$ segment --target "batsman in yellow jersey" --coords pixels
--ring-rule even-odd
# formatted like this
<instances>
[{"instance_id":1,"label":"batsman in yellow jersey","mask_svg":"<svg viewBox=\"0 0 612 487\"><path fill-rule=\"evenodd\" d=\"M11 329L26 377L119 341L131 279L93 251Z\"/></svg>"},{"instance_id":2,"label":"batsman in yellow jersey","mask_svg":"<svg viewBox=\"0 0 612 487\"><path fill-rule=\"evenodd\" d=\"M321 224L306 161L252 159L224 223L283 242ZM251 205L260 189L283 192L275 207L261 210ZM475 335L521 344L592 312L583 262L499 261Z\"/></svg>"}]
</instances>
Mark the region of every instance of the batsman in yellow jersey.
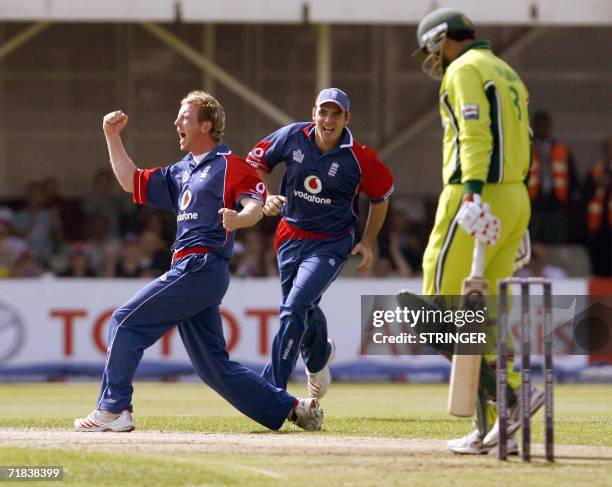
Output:
<instances>
[{"instance_id":1,"label":"batsman in yellow jersey","mask_svg":"<svg viewBox=\"0 0 612 487\"><path fill-rule=\"evenodd\" d=\"M425 295L460 295L462 281L470 272L475 237L487 244L484 271L490 289L495 293L498 280L512 275L515 268L527 260L528 236L527 231L531 210L526 184L530 166L530 136L528 109L528 91L515 70L492 52L490 42L476 39L474 25L464 14L452 8L439 8L422 19L417 30L418 49L412 55L420 61L425 72L433 78L441 80L439 93L440 111L444 129L442 174L444 187L439 199L434 225L424 256L423 266ZM495 408L491 403L495 398L495 375L490 366L496 356L485 355L480 382L481 391L477 429L460 439L448 441L448 447L457 453L475 454L486 453L498 443L498 426L495 422ZM512 438L520 425L518 398L511 390L509 395L510 419L507 432ZM532 393L531 409L533 413L543 404L543 394L536 388ZM509 367L508 381L512 389L519 389L520 376ZM515 439L510 439L509 451L517 450Z\"/></svg>"}]
</instances>

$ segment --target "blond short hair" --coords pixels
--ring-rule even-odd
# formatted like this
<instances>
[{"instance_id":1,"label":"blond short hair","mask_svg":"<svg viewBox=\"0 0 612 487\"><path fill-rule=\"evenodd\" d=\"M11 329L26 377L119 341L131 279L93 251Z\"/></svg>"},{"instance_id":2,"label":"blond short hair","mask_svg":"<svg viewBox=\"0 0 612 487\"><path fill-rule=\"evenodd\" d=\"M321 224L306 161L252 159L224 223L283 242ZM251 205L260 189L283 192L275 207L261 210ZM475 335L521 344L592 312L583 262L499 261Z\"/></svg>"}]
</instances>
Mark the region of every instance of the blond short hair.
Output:
<instances>
[{"instance_id":1,"label":"blond short hair","mask_svg":"<svg viewBox=\"0 0 612 487\"><path fill-rule=\"evenodd\" d=\"M225 125L225 113L223 108L216 98L204 91L198 90L193 90L186 97L181 100L181 105L186 104L191 104L199 106L198 117L198 122L210 121L214 124L210 133L211 137L217 142L221 141L224 135Z\"/></svg>"}]
</instances>

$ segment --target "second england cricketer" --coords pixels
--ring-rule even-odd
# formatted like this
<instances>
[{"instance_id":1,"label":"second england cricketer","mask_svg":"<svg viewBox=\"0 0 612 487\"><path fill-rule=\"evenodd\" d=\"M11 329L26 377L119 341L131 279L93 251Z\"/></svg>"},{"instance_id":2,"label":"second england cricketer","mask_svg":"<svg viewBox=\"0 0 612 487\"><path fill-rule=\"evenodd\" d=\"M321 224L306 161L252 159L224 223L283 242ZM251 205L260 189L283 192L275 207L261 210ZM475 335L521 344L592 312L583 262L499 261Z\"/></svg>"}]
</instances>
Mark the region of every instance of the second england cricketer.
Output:
<instances>
[{"instance_id":1,"label":"second england cricketer","mask_svg":"<svg viewBox=\"0 0 612 487\"><path fill-rule=\"evenodd\" d=\"M273 343L271 360L262 373L264 377L277 387L285 388L301 353L306 366L308 389L312 397L319 399L325 395L331 382L330 365L335 353L334 341L328 340L326 319L319 305L322 295L336 278L350 255L361 255L361 261L356 270L367 271L373 263L373 248L387 212L389 197L394 189L394 181L390 172L372 149L357 142L348 127L351 120L350 99L345 92L337 88L326 88L317 95L312 112L312 121L295 123L281 128L255 144L246 161L256 168L267 189L268 195L263 211L266 216L282 215L277 227L275 241L281 283L280 326ZM361 191L369 198L369 214L361 240L355 244L355 227L358 219L357 202ZM285 170L279 194L271 194L269 173L284 161Z\"/></svg>"}]
</instances>

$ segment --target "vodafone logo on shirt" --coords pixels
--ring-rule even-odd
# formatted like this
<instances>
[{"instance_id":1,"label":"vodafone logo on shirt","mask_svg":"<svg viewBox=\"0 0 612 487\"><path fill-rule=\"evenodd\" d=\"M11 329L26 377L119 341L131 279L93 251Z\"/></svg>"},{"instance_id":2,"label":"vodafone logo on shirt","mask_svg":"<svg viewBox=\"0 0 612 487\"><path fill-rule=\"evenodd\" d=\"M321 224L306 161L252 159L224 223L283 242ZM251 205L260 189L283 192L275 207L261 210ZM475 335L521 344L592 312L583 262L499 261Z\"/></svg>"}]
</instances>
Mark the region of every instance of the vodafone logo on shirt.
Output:
<instances>
[{"instance_id":1,"label":"vodafone logo on shirt","mask_svg":"<svg viewBox=\"0 0 612 487\"><path fill-rule=\"evenodd\" d=\"M183 194L181 198L180 205L179 207L181 211L184 211L189 205L192 199L192 193L190 189L187 189Z\"/></svg>"},{"instance_id":2,"label":"vodafone logo on shirt","mask_svg":"<svg viewBox=\"0 0 612 487\"><path fill-rule=\"evenodd\" d=\"M188 220L197 220L199 215L196 213L185 212L192 200L192 193L190 189L186 189L181 198L179 208L182 213L177 214L177 222Z\"/></svg>"},{"instance_id":3,"label":"vodafone logo on shirt","mask_svg":"<svg viewBox=\"0 0 612 487\"><path fill-rule=\"evenodd\" d=\"M311 175L306 178L304 182L304 186L307 191L312 194L317 194L321 192L322 188L322 184L320 180L317 176Z\"/></svg>"},{"instance_id":4,"label":"vodafone logo on shirt","mask_svg":"<svg viewBox=\"0 0 612 487\"><path fill-rule=\"evenodd\" d=\"M293 192L294 196L304 199L312 203L327 205L330 205L332 202L330 198L326 198L315 196L322 191L322 185L321 180L316 176L312 175L305 178L304 182L304 186L307 192L301 191L296 189L295 188Z\"/></svg>"}]
</instances>

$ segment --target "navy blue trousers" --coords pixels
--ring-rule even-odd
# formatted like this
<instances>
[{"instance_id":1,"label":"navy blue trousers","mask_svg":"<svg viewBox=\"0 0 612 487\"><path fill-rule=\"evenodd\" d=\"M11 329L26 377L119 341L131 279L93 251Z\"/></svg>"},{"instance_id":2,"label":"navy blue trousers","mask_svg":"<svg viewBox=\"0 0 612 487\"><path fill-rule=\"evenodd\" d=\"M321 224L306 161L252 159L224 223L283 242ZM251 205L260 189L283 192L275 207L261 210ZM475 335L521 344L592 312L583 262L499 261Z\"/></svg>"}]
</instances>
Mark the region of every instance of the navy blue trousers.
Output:
<instances>
[{"instance_id":1,"label":"navy blue trousers","mask_svg":"<svg viewBox=\"0 0 612 487\"><path fill-rule=\"evenodd\" d=\"M195 370L204 382L244 414L270 429L279 429L293 406L295 398L239 363L229 359L223 334L220 305L229 283L228 261L212 253L191 255L177 261L167 273L147 285L121 307L114 312L110 323L108 352L97 405L97 409L118 413L132 406L133 377L145 349L151 346L169 330L178 325L179 333Z\"/></svg>"},{"instance_id":2,"label":"navy blue trousers","mask_svg":"<svg viewBox=\"0 0 612 487\"><path fill-rule=\"evenodd\" d=\"M335 279L346 261L353 246L354 238L353 232L348 232L340 236L324 239L299 239L286 241L279 248L277 257L280 275L282 296L280 307L280 328L273 341L271 360L263 370L262 376L276 386L286 390L288 380L293 373L300 351L308 371L317 372L324 367L330 352L327 340L327 324L322 309L318 306L324 292Z\"/></svg>"}]
</instances>

